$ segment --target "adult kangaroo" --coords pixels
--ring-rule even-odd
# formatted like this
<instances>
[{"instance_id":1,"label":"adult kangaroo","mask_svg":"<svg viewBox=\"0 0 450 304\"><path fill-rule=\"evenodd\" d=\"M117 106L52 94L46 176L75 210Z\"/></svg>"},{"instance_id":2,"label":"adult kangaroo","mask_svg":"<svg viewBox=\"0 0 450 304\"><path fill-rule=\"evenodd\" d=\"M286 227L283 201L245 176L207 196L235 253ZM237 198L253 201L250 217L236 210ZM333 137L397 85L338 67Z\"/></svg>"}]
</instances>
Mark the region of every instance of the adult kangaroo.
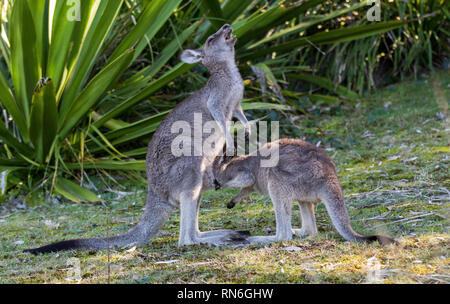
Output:
<instances>
[{"instance_id":1,"label":"adult kangaroo","mask_svg":"<svg viewBox=\"0 0 450 304\"><path fill-rule=\"evenodd\" d=\"M234 115L249 129L248 122L242 110L240 103L243 97L243 82L235 62L234 49L236 38L232 36L231 25L225 24L222 28L208 38L203 48L196 50L184 50L179 59L190 64L200 62L210 71L210 77L205 86L192 94L178 105L163 120L150 141L146 158L146 164L148 183L148 194L144 212L140 222L126 233L108 238L100 238L78 239L62 241L38 248L24 250L33 254L75 249L105 249L109 246L128 246L145 244L158 232L176 207L180 206L180 225L178 246L202 243L208 243L218 245L237 240L243 240L242 233L229 230L219 230L200 233L198 226L198 216L202 192L214 185L214 176L212 170L212 163L221 152L227 140L227 150L234 150L233 140L225 125ZM180 126L186 125L190 128L200 124L201 130L209 128L209 134L201 133L201 143L194 141L194 132L180 135ZM173 146L180 138L184 138L183 147L192 147L187 155L174 155ZM199 145L205 141L214 143L199 153ZM205 126L208 121L217 123L214 130Z\"/></svg>"}]
</instances>

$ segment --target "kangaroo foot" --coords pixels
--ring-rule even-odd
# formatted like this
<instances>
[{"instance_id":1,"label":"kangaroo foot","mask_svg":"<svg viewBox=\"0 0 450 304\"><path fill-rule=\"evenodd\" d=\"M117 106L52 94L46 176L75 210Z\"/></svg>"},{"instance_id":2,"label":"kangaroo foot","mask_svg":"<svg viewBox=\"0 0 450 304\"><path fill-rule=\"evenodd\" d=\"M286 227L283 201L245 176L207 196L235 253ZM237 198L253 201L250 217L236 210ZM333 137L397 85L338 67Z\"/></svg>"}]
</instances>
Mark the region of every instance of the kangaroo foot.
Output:
<instances>
[{"instance_id":1,"label":"kangaroo foot","mask_svg":"<svg viewBox=\"0 0 450 304\"><path fill-rule=\"evenodd\" d=\"M275 242L277 241L276 236L251 236L253 237L248 237L247 240L250 244L267 243Z\"/></svg>"},{"instance_id":2,"label":"kangaroo foot","mask_svg":"<svg viewBox=\"0 0 450 304\"><path fill-rule=\"evenodd\" d=\"M223 230L218 230L216 231L211 231L202 233L199 239L201 243L208 243L216 245L236 244L237 243L248 244L247 239L250 235L250 231L245 231Z\"/></svg>"},{"instance_id":3,"label":"kangaroo foot","mask_svg":"<svg viewBox=\"0 0 450 304\"><path fill-rule=\"evenodd\" d=\"M292 229L293 233L297 236L302 238L310 236L314 236L318 234L316 233L311 233L307 231L303 226L301 229Z\"/></svg>"},{"instance_id":4,"label":"kangaroo foot","mask_svg":"<svg viewBox=\"0 0 450 304\"><path fill-rule=\"evenodd\" d=\"M250 236L250 232L246 230L216 230L214 231L202 232L200 235L200 237L210 237L214 236L225 237L248 237Z\"/></svg>"}]
</instances>

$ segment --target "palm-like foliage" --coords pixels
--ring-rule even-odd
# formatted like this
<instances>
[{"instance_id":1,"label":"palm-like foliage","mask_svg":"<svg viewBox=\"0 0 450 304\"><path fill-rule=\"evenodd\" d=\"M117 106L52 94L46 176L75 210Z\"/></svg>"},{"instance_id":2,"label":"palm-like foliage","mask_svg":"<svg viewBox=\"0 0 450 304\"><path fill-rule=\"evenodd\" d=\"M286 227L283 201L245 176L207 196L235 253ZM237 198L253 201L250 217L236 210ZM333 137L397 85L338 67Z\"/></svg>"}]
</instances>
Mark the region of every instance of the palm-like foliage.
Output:
<instances>
[{"instance_id":1,"label":"palm-like foliage","mask_svg":"<svg viewBox=\"0 0 450 304\"><path fill-rule=\"evenodd\" d=\"M48 182L55 191L74 201L90 201L98 199L91 192L62 177L67 174L75 177L74 170L94 169L145 171L143 158L146 151L145 143L174 104L168 96L155 96L177 90L173 82L180 76L188 73L192 66L177 62L176 56L184 44L199 44L225 22L231 23L238 38L237 52L243 71L251 71L247 63L263 68L268 83L275 93L272 99L276 101L283 98L276 76L287 71L296 79L314 83L330 91L339 98L356 98L356 94L344 88L334 86L327 80L298 73L305 69L298 60L282 71L276 67L279 58L296 56L295 49L299 47L311 47L362 38L402 26L406 21L393 21L370 24L363 27L350 27L317 33L310 36L298 36L312 26L361 8L363 4L359 3L325 15L313 16L306 20L301 16L325 2L321 0L299 1L274 1L269 4L264 1L246 0L237 1L197 0L186 2L180 0L148 1L115 0L109 1L85 0L68 2L61 0L2 0L0 98L5 120L0 126L0 168L3 187L26 183L30 189ZM244 102L244 109L290 109L286 105L262 102L256 85L246 83L256 94ZM137 118L129 112L150 100L152 110ZM80 20L73 20L74 11L79 8ZM286 92L291 98L299 98L296 93ZM288 104L296 106L292 101L288 97ZM201 73L195 80L203 80ZM39 176L38 181L29 178ZM316 98L324 95L309 95Z\"/></svg>"},{"instance_id":2,"label":"palm-like foliage","mask_svg":"<svg viewBox=\"0 0 450 304\"><path fill-rule=\"evenodd\" d=\"M362 39L320 47L326 55L318 58L306 53L307 60L303 64L310 64L317 73L330 79L334 82L341 83L358 92L370 91L378 86L394 82L411 75L418 76L425 70L431 70L435 67L443 67L450 53L450 49L447 40L450 35L448 31L450 16L447 5L448 1L442 0L415 0L407 1L394 0L390 1L381 1L381 21L398 20L410 20L406 26L393 30L381 35L375 35ZM372 24L361 12L353 11L351 16L343 15L319 25L324 28L338 28L346 24L352 24L364 26ZM337 0L333 5L333 10L338 10L343 4ZM322 13L330 9L323 7L319 9Z\"/></svg>"}]
</instances>

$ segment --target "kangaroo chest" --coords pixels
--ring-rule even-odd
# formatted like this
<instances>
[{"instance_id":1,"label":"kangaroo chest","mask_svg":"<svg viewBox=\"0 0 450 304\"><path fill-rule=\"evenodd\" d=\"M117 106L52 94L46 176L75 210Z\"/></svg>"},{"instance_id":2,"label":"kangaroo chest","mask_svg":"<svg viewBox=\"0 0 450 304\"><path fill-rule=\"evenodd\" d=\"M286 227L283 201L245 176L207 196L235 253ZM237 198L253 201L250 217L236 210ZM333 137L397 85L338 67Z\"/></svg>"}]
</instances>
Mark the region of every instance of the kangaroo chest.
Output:
<instances>
[{"instance_id":1,"label":"kangaroo chest","mask_svg":"<svg viewBox=\"0 0 450 304\"><path fill-rule=\"evenodd\" d=\"M227 114L225 115L228 121L229 120L230 120L239 102L241 102L243 95L244 87L243 89L242 79L240 82L234 81L231 86L230 84L229 90L226 95L225 99L223 103L221 103L223 112Z\"/></svg>"}]
</instances>

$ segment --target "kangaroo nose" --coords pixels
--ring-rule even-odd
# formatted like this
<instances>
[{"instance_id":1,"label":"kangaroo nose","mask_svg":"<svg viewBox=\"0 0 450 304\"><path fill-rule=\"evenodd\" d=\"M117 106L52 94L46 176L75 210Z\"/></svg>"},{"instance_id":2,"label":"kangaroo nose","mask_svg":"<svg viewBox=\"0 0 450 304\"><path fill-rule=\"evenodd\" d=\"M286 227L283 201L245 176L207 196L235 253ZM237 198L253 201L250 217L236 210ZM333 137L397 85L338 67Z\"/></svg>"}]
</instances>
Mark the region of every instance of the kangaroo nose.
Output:
<instances>
[{"instance_id":1,"label":"kangaroo nose","mask_svg":"<svg viewBox=\"0 0 450 304\"><path fill-rule=\"evenodd\" d=\"M231 26L228 24L224 24L226 25L223 25L222 29L224 30L231 29Z\"/></svg>"}]
</instances>

